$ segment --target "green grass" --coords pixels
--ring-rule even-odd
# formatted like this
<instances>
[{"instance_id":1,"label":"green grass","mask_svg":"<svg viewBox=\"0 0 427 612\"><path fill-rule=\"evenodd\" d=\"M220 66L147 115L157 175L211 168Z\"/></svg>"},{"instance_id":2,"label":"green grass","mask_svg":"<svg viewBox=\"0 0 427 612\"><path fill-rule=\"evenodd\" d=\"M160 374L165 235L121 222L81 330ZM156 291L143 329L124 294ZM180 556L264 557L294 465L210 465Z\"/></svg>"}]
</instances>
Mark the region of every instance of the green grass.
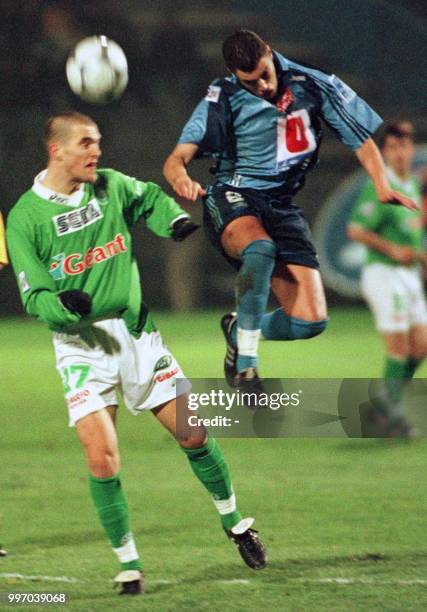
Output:
<instances>
[{"instance_id":1,"label":"green grass","mask_svg":"<svg viewBox=\"0 0 427 612\"><path fill-rule=\"evenodd\" d=\"M147 595L122 602L113 591L110 580L117 570L115 559L98 524L88 493L85 464L73 430L68 428L61 388L55 369L49 331L39 324L20 319L0 321L1 393L0 402L0 452L1 468L0 538L10 555L0 559L0 573L73 577L79 582L68 584L0 578L0 591L66 591L71 603L61 609L88 611L128 610L169 611L183 610L262 611L427 610L427 555L425 510L427 506L427 442L392 443L382 440L332 439L225 439L220 442L231 467L240 507L245 514L253 515L270 551L270 566L260 573L247 569L223 535L211 501L187 468L185 456L149 413L135 419L122 409L118 424L123 465L122 476L131 512L132 524L145 565ZM382 349L366 310L333 310L328 333L307 343L265 343L261 349L262 371L272 376L301 377L369 377L381 374ZM223 345L218 329L218 314L194 313L186 316L161 315L155 317L167 343L189 376L220 377ZM419 375L427 376L425 364ZM44 608L20 606L32 610Z\"/></svg>"}]
</instances>

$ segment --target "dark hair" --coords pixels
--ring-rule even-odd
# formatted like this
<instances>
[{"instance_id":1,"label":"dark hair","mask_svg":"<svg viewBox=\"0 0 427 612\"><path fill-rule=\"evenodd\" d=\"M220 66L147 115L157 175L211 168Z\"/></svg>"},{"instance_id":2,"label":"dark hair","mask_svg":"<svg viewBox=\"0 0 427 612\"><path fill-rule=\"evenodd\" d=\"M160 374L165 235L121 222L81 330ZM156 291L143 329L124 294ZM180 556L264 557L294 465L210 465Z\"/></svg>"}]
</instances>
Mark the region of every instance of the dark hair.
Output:
<instances>
[{"instance_id":1,"label":"dark hair","mask_svg":"<svg viewBox=\"0 0 427 612\"><path fill-rule=\"evenodd\" d=\"M247 30L239 30L234 33L224 40L222 48L223 56L226 66L231 72L235 72L237 69L247 73L256 69L259 61L268 51L268 45L254 32Z\"/></svg>"},{"instance_id":2,"label":"dark hair","mask_svg":"<svg viewBox=\"0 0 427 612\"><path fill-rule=\"evenodd\" d=\"M380 146L384 147L386 140L389 136L392 136L399 139L408 138L412 141L414 141L414 129L413 125L410 121L402 120L386 124L383 129L380 139Z\"/></svg>"},{"instance_id":3,"label":"dark hair","mask_svg":"<svg viewBox=\"0 0 427 612\"><path fill-rule=\"evenodd\" d=\"M74 111L68 111L53 116L49 118L45 126L44 137L45 144L47 145L55 141L66 139L73 124L96 125L95 121L88 116Z\"/></svg>"}]
</instances>

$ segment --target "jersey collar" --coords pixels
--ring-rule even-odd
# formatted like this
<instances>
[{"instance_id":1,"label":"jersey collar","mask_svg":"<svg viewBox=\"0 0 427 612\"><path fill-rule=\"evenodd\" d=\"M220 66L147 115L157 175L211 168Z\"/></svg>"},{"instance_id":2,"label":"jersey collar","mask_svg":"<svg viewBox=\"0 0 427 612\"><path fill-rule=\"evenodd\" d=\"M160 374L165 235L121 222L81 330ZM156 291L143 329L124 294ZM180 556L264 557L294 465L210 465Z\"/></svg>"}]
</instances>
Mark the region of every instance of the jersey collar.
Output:
<instances>
[{"instance_id":1,"label":"jersey collar","mask_svg":"<svg viewBox=\"0 0 427 612\"><path fill-rule=\"evenodd\" d=\"M401 178L396 175L396 174L390 166L386 166L386 170L387 178L388 178L390 182L397 184L400 188L407 189L411 188L410 187L411 181L410 177L409 179L405 181Z\"/></svg>"},{"instance_id":2,"label":"jersey collar","mask_svg":"<svg viewBox=\"0 0 427 612\"><path fill-rule=\"evenodd\" d=\"M81 203L84 195L84 184L81 185L77 191L70 195L59 193L51 190L42 183L46 176L47 170L45 169L35 177L32 189L37 195L43 199L62 205L76 207Z\"/></svg>"}]
</instances>

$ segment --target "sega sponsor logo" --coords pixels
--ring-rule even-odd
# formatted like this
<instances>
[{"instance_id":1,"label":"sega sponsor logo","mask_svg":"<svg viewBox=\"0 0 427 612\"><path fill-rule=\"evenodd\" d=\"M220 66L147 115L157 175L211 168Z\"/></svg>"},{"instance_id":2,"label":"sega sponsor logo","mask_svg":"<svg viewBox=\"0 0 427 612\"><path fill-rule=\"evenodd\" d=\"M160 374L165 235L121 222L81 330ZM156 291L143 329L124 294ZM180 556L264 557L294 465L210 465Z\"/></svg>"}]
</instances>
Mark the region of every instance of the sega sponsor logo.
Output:
<instances>
[{"instance_id":1,"label":"sega sponsor logo","mask_svg":"<svg viewBox=\"0 0 427 612\"><path fill-rule=\"evenodd\" d=\"M164 373L156 375L155 380L158 382L163 382L171 378L176 375L179 371L179 367L177 367L167 372Z\"/></svg>"},{"instance_id":2,"label":"sega sponsor logo","mask_svg":"<svg viewBox=\"0 0 427 612\"><path fill-rule=\"evenodd\" d=\"M75 210L52 217L52 219L57 236L61 236L78 231L88 226L102 218L103 214L97 201L98 200L93 199L86 205Z\"/></svg>"},{"instance_id":3,"label":"sega sponsor logo","mask_svg":"<svg viewBox=\"0 0 427 612\"><path fill-rule=\"evenodd\" d=\"M80 253L73 253L67 256L63 252L52 257L53 261L50 265L49 272L53 279L57 281L62 280L66 275L73 276L78 275L91 268L95 265L103 262L127 251L128 250L125 244L125 237L121 234L117 234L113 240L108 242L103 246L97 246L89 248L84 254Z\"/></svg>"}]
</instances>

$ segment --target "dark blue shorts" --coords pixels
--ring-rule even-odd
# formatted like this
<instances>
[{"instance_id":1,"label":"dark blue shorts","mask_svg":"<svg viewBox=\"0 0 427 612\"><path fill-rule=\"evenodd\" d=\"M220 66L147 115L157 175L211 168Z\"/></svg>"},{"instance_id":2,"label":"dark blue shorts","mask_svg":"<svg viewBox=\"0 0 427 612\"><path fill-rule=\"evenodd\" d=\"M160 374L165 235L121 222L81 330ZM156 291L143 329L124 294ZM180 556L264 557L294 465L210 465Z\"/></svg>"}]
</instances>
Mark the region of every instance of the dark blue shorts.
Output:
<instances>
[{"instance_id":1,"label":"dark blue shorts","mask_svg":"<svg viewBox=\"0 0 427 612\"><path fill-rule=\"evenodd\" d=\"M204 200L204 218L205 230L210 241L225 257L234 267L239 268L242 262L231 258L225 253L222 247L220 238L225 227L236 218L247 215L252 215L257 217L278 248L277 258L283 262L301 265L319 270L319 265L310 230L306 219L302 210L293 204L291 196L285 194L279 189L265 190L241 189L220 185L216 185L208 189L208 193Z\"/></svg>"}]
</instances>

